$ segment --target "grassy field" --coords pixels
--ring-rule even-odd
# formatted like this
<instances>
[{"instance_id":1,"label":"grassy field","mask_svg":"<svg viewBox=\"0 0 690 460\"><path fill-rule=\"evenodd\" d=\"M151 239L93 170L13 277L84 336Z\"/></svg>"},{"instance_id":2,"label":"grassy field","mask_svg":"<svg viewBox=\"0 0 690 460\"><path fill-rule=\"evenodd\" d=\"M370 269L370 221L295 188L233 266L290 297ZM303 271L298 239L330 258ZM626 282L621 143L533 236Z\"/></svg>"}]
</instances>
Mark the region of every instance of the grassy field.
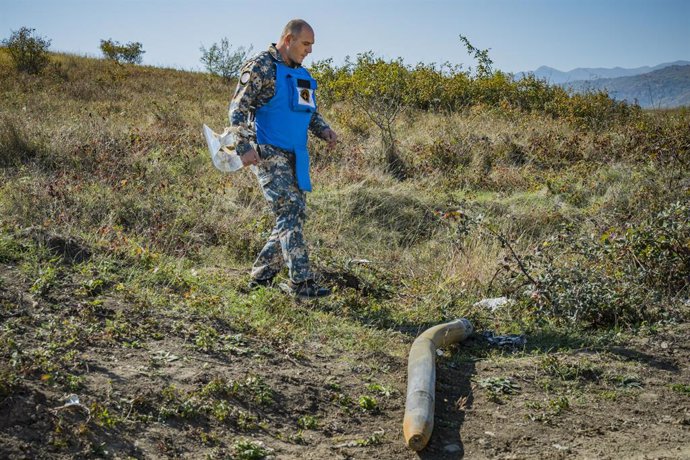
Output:
<instances>
[{"instance_id":1,"label":"grassy field","mask_svg":"<svg viewBox=\"0 0 690 460\"><path fill-rule=\"evenodd\" d=\"M333 152L312 140L314 192L309 195L306 234L314 267L335 294L319 301L298 302L275 288L246 292L249 267L274 225L251 172L224 175L212 167L200 129L203 122L218 130L227 124L227 104L235 88L205 74L129 65L65 55L52 55L52 64L40 77L16 73L4 49L0 54L0 458L430 458L687 458L690 417L690 285L690 111L638 112L602 125L501 105L476 104L448 112L405 109L394 124L395 148L406 168L405 181L388 174L378 128L353 103L333 102L322 110L342 140ZM416 336L428 326L461 317L471 319L478 334L439 355L435 431L428 448L418 455L406 449L402 439L407 349ZM516 348L491 346L481 334L524 334L527 344ZM512 301L494 312L476 304L479 300L503 296Z\"/></svg>"}]
</instances>

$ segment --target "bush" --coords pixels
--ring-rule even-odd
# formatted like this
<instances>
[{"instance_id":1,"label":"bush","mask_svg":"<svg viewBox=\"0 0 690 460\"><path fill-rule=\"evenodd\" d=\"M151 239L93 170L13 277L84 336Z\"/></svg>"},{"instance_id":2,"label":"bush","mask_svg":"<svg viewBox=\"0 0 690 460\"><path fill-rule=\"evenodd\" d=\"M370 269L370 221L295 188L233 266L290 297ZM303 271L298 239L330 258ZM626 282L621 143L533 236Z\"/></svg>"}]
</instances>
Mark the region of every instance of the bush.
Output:
<instances>
[{"instance_id":1,"label":"bush","mask_svg":"<svg viewBox=\"0 0 690 460\"><path fill-rule=\"evenodd\" d=\"M343 66L334 65L331 59L315 62L309 70L319 82L319 101L325 106L348 101L353 102L369 116L373 122L384 129L384 141L389 126L401 110L410 108L428 111L459 111L471 106L494 107L503 110L516 109L525 112L544 112L554 118L565 119L582 128L603 129L632 120L639 116L640 110L639 106L613 100L603 91L578 94L570 94L562 88L530 75L518 81L509 73L491 70L489 61L479 66L476 74L448 63L441 65L419 63L415 66L406 65L401 59L385 60L369 52L358 54L355 60L347 59Z\"/></svg>"},{"instance_id":2,"label":"bush","mask_svg":"<svg viewBox=\"0 0 690 460\"><path fill-rule=\"evenodd\" d=\"M608 230L598 239L579 237L563 234L544 245L532 268L540 272L539 282L541 286L543 306L551 315L595 326L629 325L673 315L668 305L672 305L673 299L686 298L690 289L690 248L686 245L690 238L690 205L678 202L671 204L643 219L638 223Z\"/></svg>"},{"instance_id":3,"label":"bush","mask_svg":"<svg viewBox=\"0 0 690 460\"><path fill-rule=\"evenodd\" d=\"M3 40L2 45L7 47L10 55L15 64L16 69L21 72L25 72L29 74L38 74L46 67L49 61L48 52L51 42L49 39L35 35L35 29L31 29L26 27L22 27L17 31L13 31L9 39Z\"/></svg>"},{"instance_id":4,"label":"bush","mask_svg":"<svg viewBox=\"0 0 690 460\"><path fill-rule=\"evenodd\" d=\"M120 63L141 64L142 60L142 54L145 52L142 48L143 45L139 42L130 42L122 46L119 42L117 42L111 39L107 40L101 40L100 48L105 58Z\"/></svg>"},{"instance_id":5,"label":"bush","mask_svg":"<svg viewBox=\"0 0 690 460\"><path fill-rule=\"evenodd\" d=\"M317 80L321 79L327 98L332 102L338 100L351 100L380 130L382 147L387 169L393 176L401 180L407 177L406 168L397 150L393 126L397 117L410 102L410 70L401 59L389 62L374 56L373 52L358 54L354 63L348 57L344 66L340 68L333 68L331 60L317 62L311 69Z\"/></svg>"},{"instance_id":6,"label":"bush","mask_svg":"<svg viewBox=\"0 0 690 460\"><path fill-rule=\"evenodd\" d=\"M201 61L208 72L221 77L227 81L237 77L243 64L252 50L251 46L247 49L240 47L233 51L227 38L223 38L219 45L215 42L208 50L202 45L200 49L202 53Z\"/></svg>"}]
</instances>

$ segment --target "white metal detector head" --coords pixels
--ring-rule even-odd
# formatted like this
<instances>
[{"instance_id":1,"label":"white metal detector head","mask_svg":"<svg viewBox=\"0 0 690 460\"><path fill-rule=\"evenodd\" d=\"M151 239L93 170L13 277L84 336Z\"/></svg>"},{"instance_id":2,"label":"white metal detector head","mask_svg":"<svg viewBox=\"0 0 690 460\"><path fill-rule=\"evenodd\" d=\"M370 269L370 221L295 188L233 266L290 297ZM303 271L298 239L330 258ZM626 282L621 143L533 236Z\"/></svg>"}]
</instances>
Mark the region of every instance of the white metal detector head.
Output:
<instances>
[{"instance_id":1,"label":"white metal detector head","mask_svg":"<svg viewBox=\"0 0 690 460\"><path fill-rule=\"evenodd\" d=\"M237 142L237 127L226 127L222 134L217 134L206 125L204 123L203 128L204 134L213 163L216 168L224 172L233 172L241 169L243 165L241 160L235 149Z\"/></svg>"}]
</instances>

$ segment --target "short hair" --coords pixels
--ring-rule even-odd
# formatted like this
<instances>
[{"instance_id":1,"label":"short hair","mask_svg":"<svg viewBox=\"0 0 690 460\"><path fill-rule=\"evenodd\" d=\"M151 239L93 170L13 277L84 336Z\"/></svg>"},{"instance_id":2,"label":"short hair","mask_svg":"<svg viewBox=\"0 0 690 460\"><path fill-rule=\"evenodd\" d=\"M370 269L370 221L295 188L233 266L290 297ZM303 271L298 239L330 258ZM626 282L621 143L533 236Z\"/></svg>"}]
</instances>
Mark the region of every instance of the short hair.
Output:
<instances>
[{"instance_id":1,"label":"short hair","mask_svg":"<svg viewBox=\"0 0 690 460\"><path fill-rule=\"evenodd\" d=\"M300 34L304 27L312 28L305 20L301 19L291 19L284 28L280 38L283 38L290 34L291 35L296 36Z\"/></svg>"}]
</instances>

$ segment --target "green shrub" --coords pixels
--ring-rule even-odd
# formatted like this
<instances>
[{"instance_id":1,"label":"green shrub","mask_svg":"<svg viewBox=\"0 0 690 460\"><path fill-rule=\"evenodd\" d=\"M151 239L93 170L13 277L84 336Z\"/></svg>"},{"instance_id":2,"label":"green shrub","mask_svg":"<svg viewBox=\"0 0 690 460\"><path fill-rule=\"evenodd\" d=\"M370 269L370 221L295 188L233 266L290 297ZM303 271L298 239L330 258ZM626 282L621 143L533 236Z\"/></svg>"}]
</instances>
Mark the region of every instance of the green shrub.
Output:
<instances>
[{"instance_id":1,"label":"green shrub","mask_svg":"<svg viewBox=\"0 0 690 460\"><path fill-rule=\"evenodd\" d=\"M612 126L617 123L627 121L640 112L640 107L636 105L631 105L623 101L616 101L610 98L607 92L603 91L597 91L578 94L574 94L563 100L559 104L555 104L555 114L572 121L579 126L601 130Z\"/></svg>"},{"instance_id":2,"label":"green shrub","mask_svg":"<svg viewBox=\"0 0 690 460\"><path fill-rule=\"evenodd\" d=\"M208 72L221 77L228 82L237 77L243 64L252 50L251 46L247 49L240 47L233 51L227 38L222 38L220 44L214 43L207 50L203 45L199 48L202 54L201 61Z\"/></svg>"},{"instance_id":3,"label":"green shrub","mask_svg":"<svg viewBox=\"0 0 690 460\"><path fill-rule=\"evenodd\" d=\"M143 58L142 56L145 52L143 49L143 45L139 42L130 42L123 45L118 42L111 39L106 40L101 40L100 44L100 48L105 58L121 63L140 64Z\"/></svg>"},{"instance_id":4,"label":"green shrub","mask_svg":"<svg viewBox=\"0 0 690 460\"><path fill-rule=\"evenodd\" d=\"M539 284L543 295L540 299L541 306L553 316L595 326L631 325L646 321L652 321L673 315L672 300L688 295L690 274L690 204L678 202L667 206L636 223L608 230L598 239L578 237L563 233L544 245L543 249L533 261L533 269L540 272Z\"/></svg>"},{"instance_id":5,"label":"green shrub","mask_svg":"<svg viewBox=\"0 0 690 460\"><path fill-rule=\"evenodd\" d=\"M615 266L620 263L631 271L627 274L650 288L669 296L689 290L690 270L690 204L678 202L665 207L657 213L643 220L640 224L628 227L617 235L615 229L605 233L601 240L607 255Z\"/></svg>"},{"instance_id":6,"label":"green shrub","mask_svg":"<svg viewBox=\"0 0 690 460\"><path fill-rule=\"evenodd\" d=\"M428 111L458 111L470 106L479 105L498 108L504 111L515 109L527 112L545 112L552 117L565 119L583 128L603 129L618 123L625 122L640 116L639 106L613 100L603 91L580 94L570 94L560 86L553 85L532 75L517 80L510 74L491 69L491 60L483 53L487 51L470 48L475 57L482 60L475 75L459 66L446 63L442 65L420 63L415 66L406 65L402 59L387 60L376 56L371 51L358 54L354 60L348 60L341 66L334 65L331 59L315 62L309 70L319 82L319 101L327 106L346 101L353 102L369 116L372 121L384 130L401 110L413 108Z\"/></svg>"},{"instance_id":7,"label":"green shrub","mask_svg":"<svg viewBox=\"0 0 690 460\"><path fill-rule=\"evenodd\" d=\"M2 44L7 48L17 70L21 72L25 72L29 74L38 74L49 64L48 49L52 41L35 34L35 29L25 27L21 27L18 31L13 31L9 39L3 40Z\"/></svg>"}]
</instances>

